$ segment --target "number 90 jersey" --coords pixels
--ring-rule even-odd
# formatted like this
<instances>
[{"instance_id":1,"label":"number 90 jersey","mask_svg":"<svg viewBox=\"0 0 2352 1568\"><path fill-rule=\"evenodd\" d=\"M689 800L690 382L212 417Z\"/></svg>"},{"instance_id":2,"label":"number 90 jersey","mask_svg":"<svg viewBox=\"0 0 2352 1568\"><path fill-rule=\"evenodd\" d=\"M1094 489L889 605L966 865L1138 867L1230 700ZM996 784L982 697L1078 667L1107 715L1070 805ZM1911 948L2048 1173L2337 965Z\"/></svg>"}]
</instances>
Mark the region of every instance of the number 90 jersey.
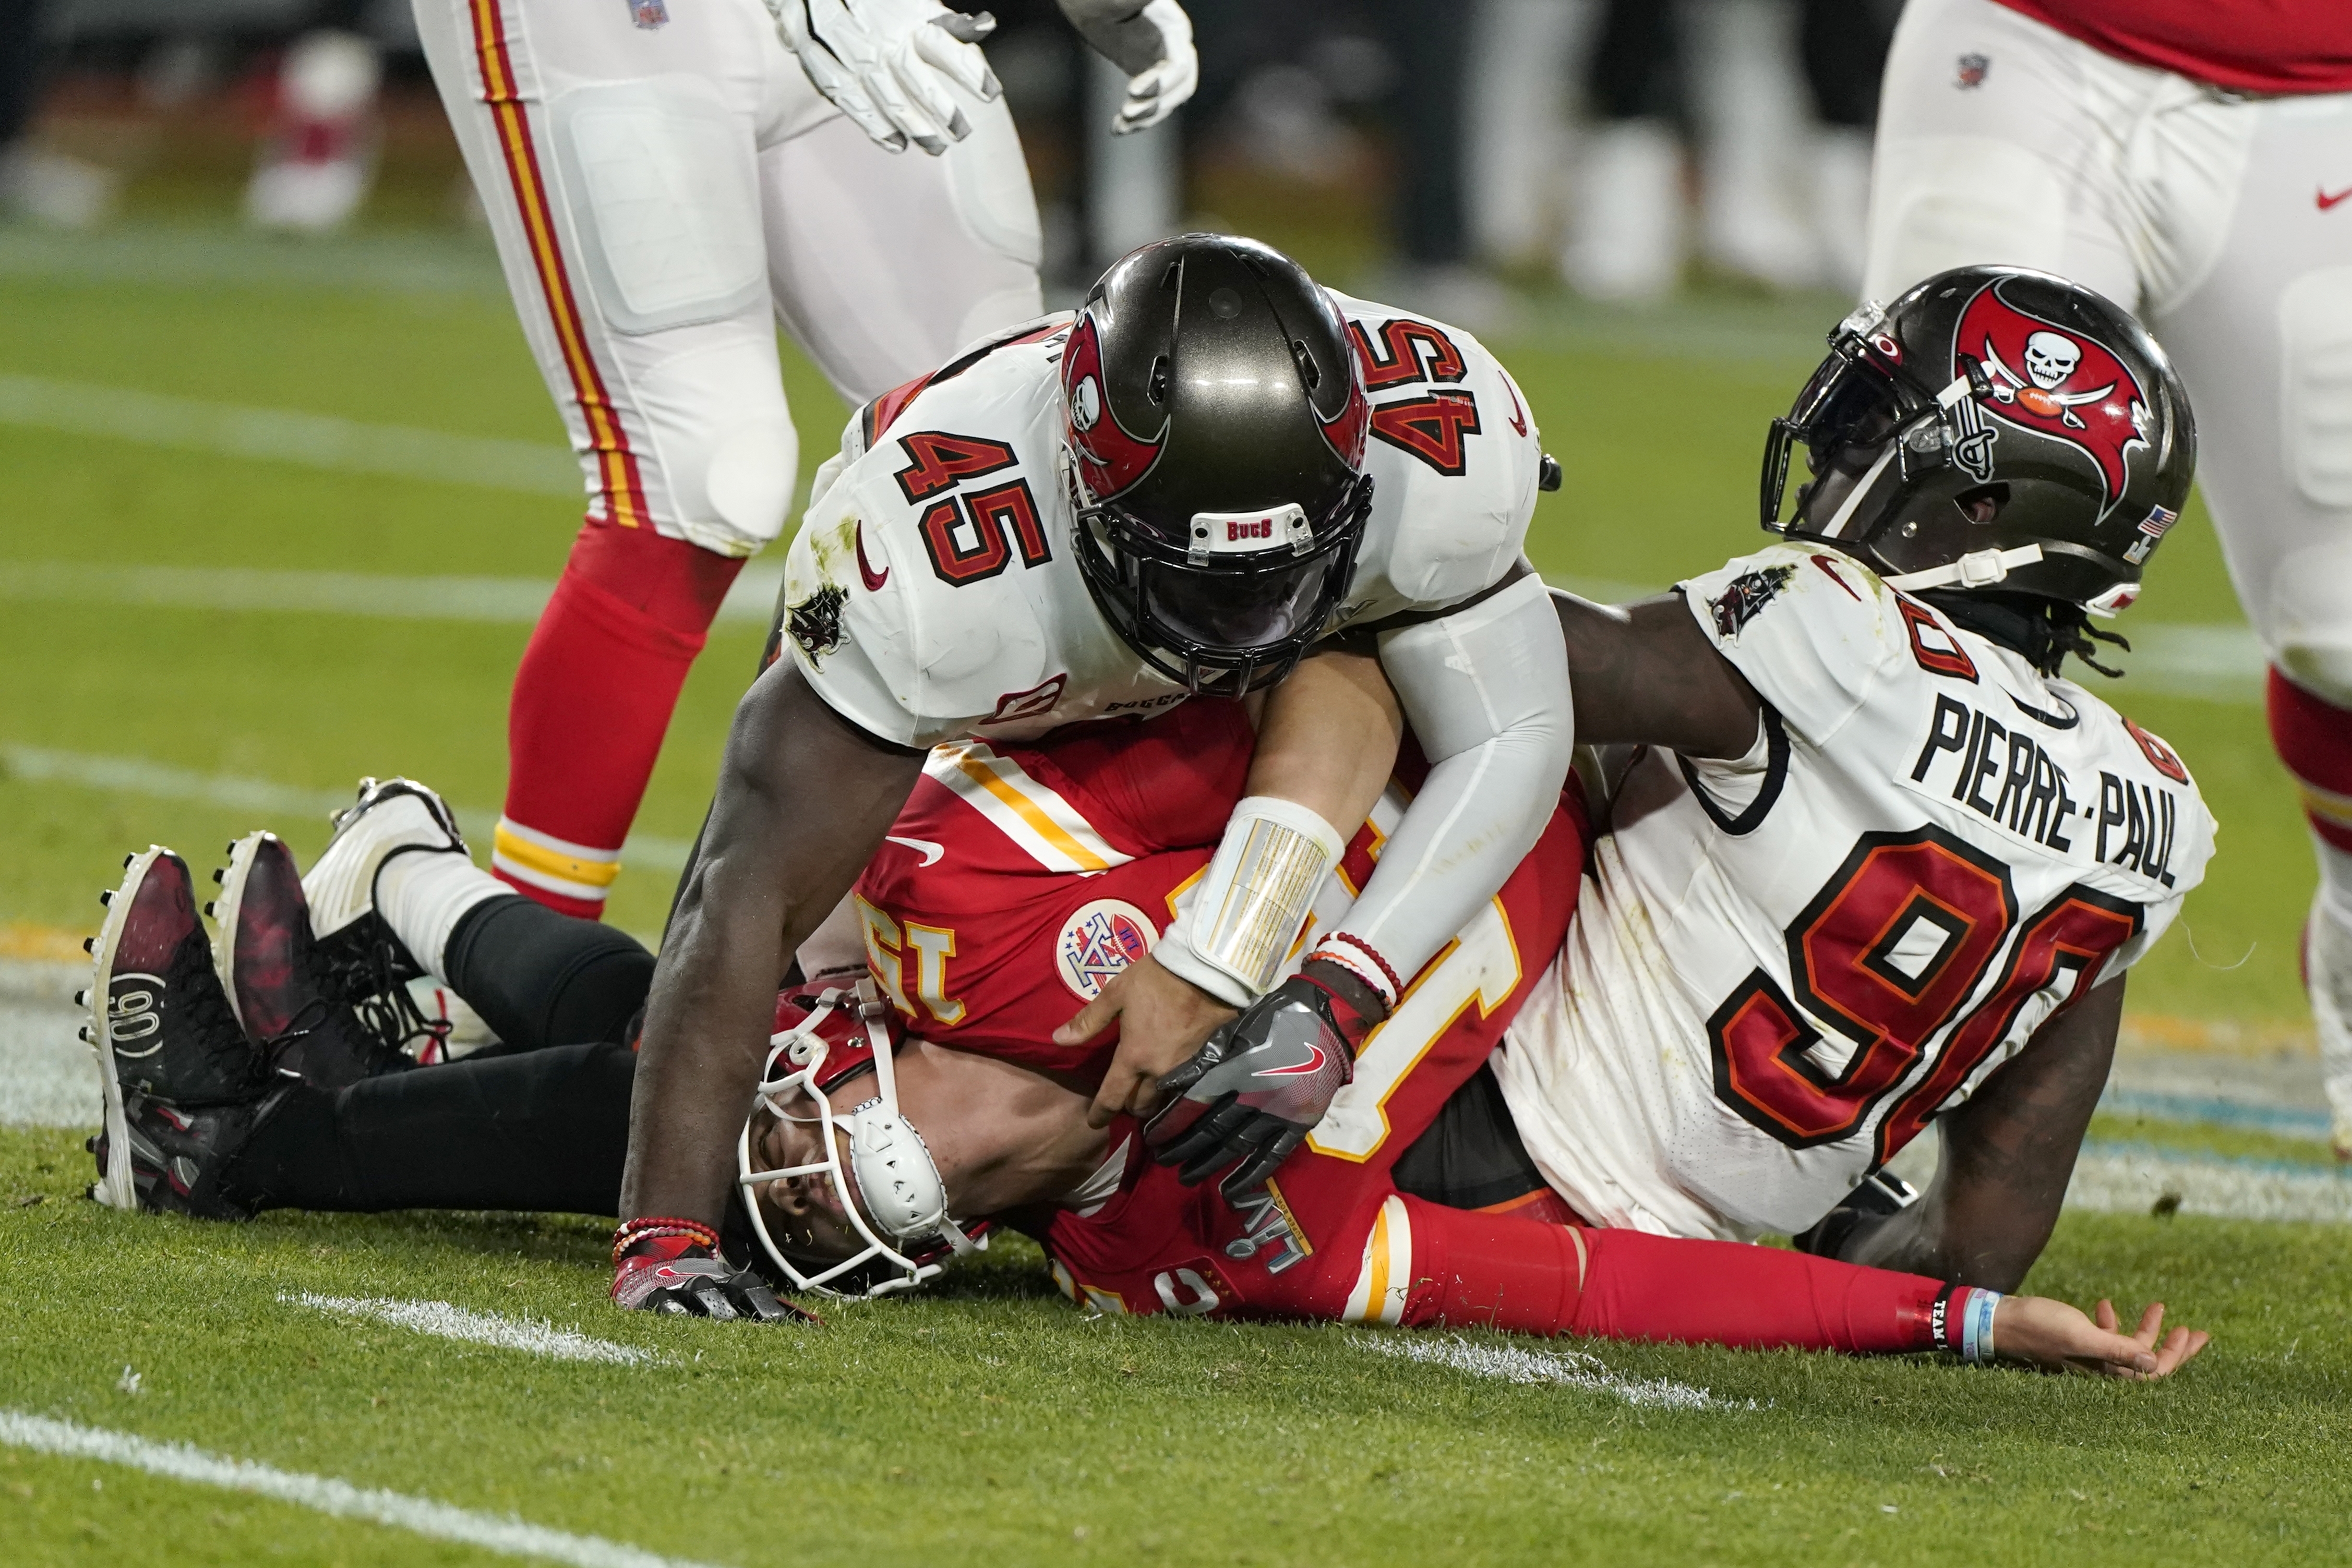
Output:
<instances>
[{"instance_id":1,"label":"number 90 jersey","mask_svg":"<svg viewBox=\"0 0 2352 1568\"><path fill-rule=\"evenodd\" d=\"M921 747L972 736L1003 742L1033 739L1067 723L1173 706L1189 694L1150 668L1102 619L1073 557L1059 362L1071 319L1061 315L979 347L933 374L875 400L851 417L840 452L817 472L810 507L788 552L781 632L812 686L840 713L880 738ZM1541 456L1538 433L1514 382L1470 335L1408 313L1338 296L1371 403L1365 465L1375 492L1349 589L1326 632L1458 602L1497 582L1517 559L1536 499Z\"/></svg>"},{"instance_id":2,"label":"number 90 jersey","mask_svg":"<svg viewBox=\"0 0 2352 1568\"><path fill-rule=\"evenodd\" d=\"M2049 677L1840 554L1780 545L1679 586L1689 612L1766 703L1757 746L1730 763L1640 752L1618 786L1568 943L1509 1031L1496 1065L1512 1113L1538 1168L1576 1210L1601 1224L1730 1239L1804 1228L2015 1052L2053 1012L2137 961L2168 925L2210 859L2215 824L2174 751L2072 682Z\"/></svg>"}]
</instances>

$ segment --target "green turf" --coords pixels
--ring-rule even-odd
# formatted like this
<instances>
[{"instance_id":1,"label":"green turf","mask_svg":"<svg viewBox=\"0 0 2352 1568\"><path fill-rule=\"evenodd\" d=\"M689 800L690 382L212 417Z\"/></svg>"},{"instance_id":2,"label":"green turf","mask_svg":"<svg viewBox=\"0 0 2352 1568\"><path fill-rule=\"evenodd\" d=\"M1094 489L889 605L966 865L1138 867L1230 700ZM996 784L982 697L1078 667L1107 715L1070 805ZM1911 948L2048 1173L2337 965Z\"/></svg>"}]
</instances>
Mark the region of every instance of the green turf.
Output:
<instances>
[{"instance_id":1,"label":"green turf","mask_svg":"<svg viewBox=\"0 0 2352 1568\"><path fill-rule=\"evenodd\" d=\"M2346 1496L2348 1233L2329 1228L2070 1215L2033 1283L2075 1298L2158 1292L2221 1340L2175 1385L2144 1390L1932 1364L1607 1345L1611 1369L1704 1385L1735 1409L1663 1413L1572 1388L1513 1386L1367 1355L1357 1332L1087 1319L1046 1292L1033 1249L1006 1245L932 1301L835 1310L822 1332L757 1332L626 1319L604 1307L602 1228L564 1219L273 1218L243 1228L128 1218L79 1201L88 1160L66 1134L0 1132L0 1258L20 1294L0 1348L0 1403L730 1563L1058 1559L1132 1563L2063 1561L2284 1563L2335 1557ZM366 247L256 250L229 236L128 234L91 246L86 277L0 235L0 371L552 444L558 427L482 246L421 240L374 272ZM0 614L0 744L124 757L323 791L362 771L413 771L467 805L495 809L503 788L503 703L526 627L9 601ZM1529 547L1548 572L1656 587L1751 547L1759 433L1809 364L1804 307L1717 299L1658 318L1615 316L1538 300L1514 334L1494 334L1571 482L1544 503ZM553 577L578 518L571 501L291 467L0 426L0 567L36 561ZM2214 877L2134 984L2138 1009L2230 1019L2298 1016L2292 945L2312 874L2292 798L2252 707L2128 695L2117 700L2187 755L2224 824ZM20 1562L118 1562L165 1539L174 1561L472 1562L481 1555L280 1505L0 1448L0 1542ZM255 811L0 776L0 921L83 927L123 849L163 839L205 864ZM276 1301L280 1291L443 1299L667 1351L671 1370L580 1369L327 1319ZM646 803L643 831L689 837L757 635L725 627L695 673ZM2171 622L2235 618L2210 533L2191 521L2167 542L2147 613ZM2310 1158L2300 1141L2102 1117L2099 1135L2267 1158ZM836 439L842 408L803 361L786 359L806 476ZM632 930L658 928L669 877L640 867L621 878L611 914ZM334 286L339 268L394 278L419 257L434 287ZM299 854L317 849L322 821L278 818Z\"/></svg>"},{"instance_id":2,"label":"green turf","mask_svg":"<svg viewBox=\"0 0 2352 1568\"><path fill-rule=\"evenodd\" d=\"M1367 1354L1363 1331L1088 1318L1046 1291L1032 1248L1008 1245L930 1300L834 1309L820 1331L738 1328L624 1317L602 1304L601 1229L558 1218L276 1217L236 1228L113 1214L75 1197L87 1159L64 1134L0 1133L0 1203L45 1197L0 1223L0 1260L18 1287L0 1363L5 1405L733 1564L977 1562L1251 1563L2297 1563L2336 1559L2352 1492L2352 1310L2321 1282L2352 1269L2352 1234L2338 1228L2089 1216L2068 1218L2034 1285L2078 1298L2163 1292L2179 1317L2216 1330L2216 1348L2176 1383L2150 1389L1944 1364L1583 1343L1615 1373L1702 1386L1730 1408L1661 1412L1570 1387L1512 1385ZM174 1563L474 1561L370 1528L93 1465L0 1451L0 1533L21 1561L104 1561L143 1540L169 1538ZM298 1292L429 1299L547 1322L669 1354L669 1368L577 1367L322 1316L276 1299ZM140 1395L117 1390L126 1364L141 1374Z\"/></svg>"}]
</instances>

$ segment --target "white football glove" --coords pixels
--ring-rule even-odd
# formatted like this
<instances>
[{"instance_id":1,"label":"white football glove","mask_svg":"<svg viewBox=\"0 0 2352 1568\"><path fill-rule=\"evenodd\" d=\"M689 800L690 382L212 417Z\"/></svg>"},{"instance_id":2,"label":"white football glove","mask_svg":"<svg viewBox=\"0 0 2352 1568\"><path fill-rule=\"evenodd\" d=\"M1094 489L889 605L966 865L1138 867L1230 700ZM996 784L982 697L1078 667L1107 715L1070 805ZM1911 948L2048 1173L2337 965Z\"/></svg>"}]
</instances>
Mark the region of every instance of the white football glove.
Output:
<instances>
[{"instance_id":1,"label":"white football glove","mask_svg":"<svg viewBox=\"0 0 2352 1568\"><path fill-rule=\"evenodd\" d=\"M813 85L877 143L897 152L911 142L935 156L970 133L969 122L947 89L950 81L984 101L993 100L1002 90L978 45L997 25L991 14L952 11L932 0L765 0L785 47L796 56Z\"/></svg>"},{"instance_id":2,"label":"white football glove","mask_svg":"<svg viewBox=\"0 0 2352 1568\"><path fill-rule=\"evenodd\" d=\"M1177 0L1057 0L1066 18L1096 51L1129 74L1127 97L1112 126L1113 134L1127 134L1156 125L1193 95L1200 78L1192 23Z\"/></svg>"}]
</instances>

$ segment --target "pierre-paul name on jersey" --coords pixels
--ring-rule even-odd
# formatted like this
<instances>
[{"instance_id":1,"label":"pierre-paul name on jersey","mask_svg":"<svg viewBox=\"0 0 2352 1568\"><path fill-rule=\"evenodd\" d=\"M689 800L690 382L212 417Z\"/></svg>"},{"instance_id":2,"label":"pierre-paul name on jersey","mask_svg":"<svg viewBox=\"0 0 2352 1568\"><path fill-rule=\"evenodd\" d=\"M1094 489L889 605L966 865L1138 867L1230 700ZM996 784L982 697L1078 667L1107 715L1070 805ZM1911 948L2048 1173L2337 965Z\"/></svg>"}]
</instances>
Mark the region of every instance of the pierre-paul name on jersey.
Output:
<instances>
[{"instance_id":1,"label":"pierre-paul name on jersey","mask_svg":"<svg viewBox=\"0 0 2352 1568\"><path fill-rule=\"evenodd\" d=\"M841 453L818 471L811 507L787 556L783 643L824 700L876 736L921 747L976 735L1002 742L1032 739L1079 720L1163 710L1187 696L1122 643L1097 612L1071 550L1072 509L1063 471L1063 412L1058 366L1069 319L1056 317L973 350L935 374L873 401L850 420ZM1334 628L1455 603L1498 581L1516 561L1533 508L1541 455L1538 430L1503 367L1465 332L1388 308L1338 297L1372 402L1365 462L1375 497L1349 591L1334 615Z\"/></svg>"},{"instance_id":2,"label":"pierre-paul name on jersey","mask_svg":"<svg viewBox=\"0 0 2352 1568\"><path fill-rule=\"evenodd\" d=\"M1780 545L1681 585L1688 610L1767 705L1756 747L1731 762L1648 754L1618 785L1614 831L1599 844L1579 920L1550 979L1515 1022L1497 1070L1531 1154L1569 1202L1598 1222L1732 1238L1805 1228L2012 1055L2053 1012L2134 964L2167 927L2211 853L2212 821L2178 756L2077 685L2050 678L1835 553Z\"/></svg>"}]
</instances>

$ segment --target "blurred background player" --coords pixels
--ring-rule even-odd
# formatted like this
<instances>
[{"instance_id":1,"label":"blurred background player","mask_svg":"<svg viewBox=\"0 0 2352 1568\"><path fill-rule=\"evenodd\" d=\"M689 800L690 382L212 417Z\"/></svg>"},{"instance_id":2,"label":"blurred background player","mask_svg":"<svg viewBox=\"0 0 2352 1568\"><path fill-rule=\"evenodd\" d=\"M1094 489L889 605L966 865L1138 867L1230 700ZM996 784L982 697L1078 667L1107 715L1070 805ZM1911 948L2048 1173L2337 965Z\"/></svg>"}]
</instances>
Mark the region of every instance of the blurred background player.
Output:
<instances>
[{"instance_id":1,"label":"blurred background player","mask_svg":"<svg viewBox=\"0 0 2352 1568\"><path fill-rule=\"evenodd\" d=\"M81 228L101 220L112 207L118 181L110 172L35 142L27 134L39 104L53 49L46 26L50 16L43 0L27 0L0 8L0 215L16 214L64 227Z\"/></svg>"},{"instance_id":2,"label":"blurred background player","mask_svg":"<svg viewBox=\"0 0 2352 1568\"><path fill-rule=\"evenodd\" d=\"M542 0L417 0L423 47L489 219L523 325L588 476L589 517L520 664L509 714L509 783L492 854L496 874L553 908L587 916L600 912L687 672L742 562L781 534L798 476L797 441L779 377L777 320L846 398L861 402L940 364L969 340L1041 313L1039 222L1021 148L994 78L972 43L988 26L924 0L835 0L770 12L749 0L668 7L665 0L545 9ZM1184 71L1162 77L1149 50L1190 50L1173 0L1153 0L1144 18L1072 2L1088 34L1136 64L1134 124L1149 123L1173 109Z\"/></svg>"},{"instance_id":3,"label":"blurred background player","mask_svg":"<svg viewBox=\"0 0 2352 1568\"><path fill-rule=\"evenodd\" d=\"M2305 976L2328 1081L2337 1156L2352 1159L2352 9L2337 5L2072 0L1912 0L1888 60L1876 153L1865 293L1879 298L1922 274L1967 262L2002 262L2058 271L2137 309L2171 351L2200 416L2201 479L2238 596L2270 654L2270 729L2280 757L2301 785L2321 873L2305 937Z\"/></svg>"}]
</instances>

